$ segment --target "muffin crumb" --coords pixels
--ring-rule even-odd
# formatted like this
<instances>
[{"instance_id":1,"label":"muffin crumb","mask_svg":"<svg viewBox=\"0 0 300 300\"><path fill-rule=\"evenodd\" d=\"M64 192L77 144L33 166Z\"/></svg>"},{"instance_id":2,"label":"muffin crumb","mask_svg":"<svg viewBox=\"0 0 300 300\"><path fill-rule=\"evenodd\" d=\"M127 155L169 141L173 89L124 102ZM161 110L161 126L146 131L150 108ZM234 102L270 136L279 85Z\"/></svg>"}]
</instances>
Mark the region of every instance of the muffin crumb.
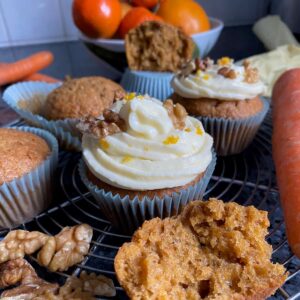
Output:
<instances>
[{"instance_id":1,"label":"muffin crumb","mask_svg":"<svg viewBox=\"0 0 300 300\"><path fill-rule=\"evenodd\" d=\"M258 210L252 206L246 207L233 203L228 203L215 199L207 201L195 201L190 203L179 216L162 220L157 218L145 222L141 228L136 231L130 243L125 243L120 249L115 259L115 268L119 281L131 299L196 299L218 299L222 300L233 299L264 299L274 293L276 289L283 284L287 276L285 269L281 264L274 264L270 261L272 248L265 240L269 223L267 216L267 212Z\"/></svg>"}]
</instances>

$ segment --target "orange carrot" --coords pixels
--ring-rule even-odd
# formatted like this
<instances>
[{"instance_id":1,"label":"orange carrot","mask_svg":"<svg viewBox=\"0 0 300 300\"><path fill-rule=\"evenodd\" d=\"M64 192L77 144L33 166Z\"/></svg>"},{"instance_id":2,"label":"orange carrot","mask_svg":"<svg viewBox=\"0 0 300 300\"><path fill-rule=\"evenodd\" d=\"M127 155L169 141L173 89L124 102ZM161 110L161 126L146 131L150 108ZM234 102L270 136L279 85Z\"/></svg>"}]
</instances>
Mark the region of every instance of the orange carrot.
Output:
<instances>
[{"instance_id":1,"label":"orange carrot","mask_svg":"<svg viewBox=\"0 0 300 300\"><path fill-rule=\"evenodd\" d=\"M287 71L279 78L274 87L273 92L273 136L272 140L273 150L273 157L275 164L277 181L285 220L287 237L292 250L300 258L300 68Z\"/></svg>"},{"instance_id":2,"label":"orange carrot","mask_svg":"<svg viewBox=\"0 0 300 300\"><path fill-rule=\"evenodd\" d=\"M49 83L55 83L61 81L60 79L55 78L48 75L43 74L39 73L34 73L36 74L33 74L21 79L20 81L41 81ZM7 63L6 63L0 62L0 67L9 64Z\"/></svg>"},{"instance_id":3,"label":"orange carrot","mask_svg":"<svg viewBox=\"0 0 300 300\"><path fill-rule=\"evenodd\" d=\"M5 65L0 66L0 86L6 84L20 80L25 77L33 74L42 69L47 67L52 63L54 58L52 53L48 51L43 51L35 54L26 58L20 60L16 62Z\"/></svg>"},{"instance_id":4,"label":"orange carrot","mask_svg":"<svg viewBox=\"0 0 300 300\"><path fill-rule=\"evenodd\" d=\"M22 81L41 81L49 83L53 83L61 81L60 80L56 78L43 74L39 73L35 73L22 79Z\"/></svg>"}]
</instances>

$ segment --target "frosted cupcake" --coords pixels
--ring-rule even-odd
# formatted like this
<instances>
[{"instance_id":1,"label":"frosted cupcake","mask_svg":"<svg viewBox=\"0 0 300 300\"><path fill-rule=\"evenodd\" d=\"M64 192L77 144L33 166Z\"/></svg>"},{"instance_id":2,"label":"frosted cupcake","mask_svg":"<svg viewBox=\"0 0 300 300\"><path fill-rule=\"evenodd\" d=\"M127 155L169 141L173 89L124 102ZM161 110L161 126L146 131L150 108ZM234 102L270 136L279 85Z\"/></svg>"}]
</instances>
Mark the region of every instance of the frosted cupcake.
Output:
<instances>
[{"instance_id":1,"label":"frosted cupcake","mask_svg":"<svg viewBox=\"0 0 300 300\"><path fill-rule=\"evenodd\" d=\"M200 121L188 116L184 108L179 104L174 106L172 101L168 100L163 104L159 101L148 96L136 96L132 94L117 102L111 110L104 111L102 120L89 119L80 126L83 131L83 161L80 168L82 179L98 202L103 212L113 224L127 231L132 231L146 220L157 216L164 217L177 214L186 203L202 197L215 165L215 158L212 150L213 138L205 132Z\"/></svg>"},{"instance_id":2,"label":"frosted cupcake","mask_svg":"<svg viewBox=\"0 0 300 300\"><path fill-rule=\"evenodd\" d=\"M227 57L223 57L216 62L208 58L204 60L197 59L189 64L186 68L173 78L171 84L174 90L172 98L174 102L182 104L190 114L199 118L203 123L205 128L214 138L215 146L218 154L223 155L238 153L242 151L250 144L254 137L267 112L269 105L268 101L260 97L266 88L260 79L257 69L251 67L249 63L245 61L242 66L234 64L233 60Z\"/></svg>"}]
</instances>

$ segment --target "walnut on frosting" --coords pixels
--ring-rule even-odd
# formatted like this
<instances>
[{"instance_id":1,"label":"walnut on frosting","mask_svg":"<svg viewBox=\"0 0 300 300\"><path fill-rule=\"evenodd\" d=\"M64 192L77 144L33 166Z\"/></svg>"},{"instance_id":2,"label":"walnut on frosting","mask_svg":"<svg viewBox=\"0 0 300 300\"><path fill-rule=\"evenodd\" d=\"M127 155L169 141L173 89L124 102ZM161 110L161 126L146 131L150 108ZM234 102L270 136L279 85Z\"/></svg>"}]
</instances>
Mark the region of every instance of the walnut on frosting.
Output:
<instances>
[{"instance_id":1,"label":"walnut on frosting","mask_svg":"<svg viewBox=\"0 0 300 300\"><path fill-rule=\"evenodd\" d=\"M96 118L90 116L82 119L77 125L77 128L83 133L89 134L94 137L99 138L105 138L105 137L116 133L121 132L126 130L126 124L124 120L120 117L118 113L108 109L103 111L103 120Z\"/></svg>"},{"instance_id":2,"label":"walnut on frosting","mask_svg":"<svg viewBox=\"0 0 300 300\"><path fill-rule=\"evenodd\" d=\"M196 58L195 61L195 72L199 71L198 70L202 71L206 71L207 69L208 68L214 64L214 61L208 57L207 57L204 59Z\"/></svg>"},{"instance_id":3,"label":"walnut on frosting","mask_svg":"<svg viewBox=\"0 0 300 300\"><path fill-rule=\"evenodd\" d=\"M245 60L244 59L243 64L245 71L245 77L244 81L248 83L255 83L259 81L259 76L258 69L250 66L250 62L249 60Z\"/></svg>"},{"instance_id":4,"label":"walnut on frosting","mask_svg":"<svg viewBox=\"0 0 300 300\"><path fill-rule=\"evenodd\" d=\"M181 130L183 130L185 127L185 121L188 114L187 114L186 110L182 105L178 103L174 105L173 101L171 99L167 99L164 103L163 105L166 109L168 112L168 114L172 121L175 128Z\"/></svg>"},{"instance_id":5,"label":"walnut on frosting","mask_svg":"<svg viewBox=\"0 0 300 300\"><path fill-rule=\"evenodd\" d=\"M228 67L223 67L218 70L218 74L221 75L226 78L231 79L235 79L237 77L236 72L232 69L231 69Z\"/></svg>"}]
</instances>

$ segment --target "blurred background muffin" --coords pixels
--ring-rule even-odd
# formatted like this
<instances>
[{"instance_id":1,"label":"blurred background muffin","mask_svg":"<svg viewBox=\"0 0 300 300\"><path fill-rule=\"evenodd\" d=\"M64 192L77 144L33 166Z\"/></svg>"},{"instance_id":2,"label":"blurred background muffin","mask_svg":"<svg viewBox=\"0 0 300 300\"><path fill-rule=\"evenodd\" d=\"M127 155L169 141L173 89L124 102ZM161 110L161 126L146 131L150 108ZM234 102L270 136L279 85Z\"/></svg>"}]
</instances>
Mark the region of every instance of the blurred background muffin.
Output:
<instances>
[{"instance_id":1,"label":"blurred background muffin","mask_svg":"<svg viewBox=\"0 0 300 300\"><path fill-rule=\"evenodd\" d=\"M175 103L181 103L187 110L191 114L198 117L203 123L207 131L214 137L215 145L218 154L222 155L235 154L244 150L251 142L264 118L269 106L268 101L259 97L264 92L265 87L259 77L258 69L252 67L248 61L244 61L243 65L234 64L233 60L228 57L222 57L215 62L208 58L202 60L197 58L171 80L174 93L171 97Z\"/></svg>"},{"instance_id":2,"label":"blurred background muffin","mask_svg":"<svg viewBox=\"0 0 300 300\"><path fill-rule=\"evenodd\" d=\"M55 89L48 95L43 109L45 117L50 120L57 120L69 118L74 119L78 119L87 116L91 116L95 117L100 116L103 112L103 110L110 107L115 99L116 94L124 92L123 88L118 84L104 77L98 77L86 77L75 79L68 79L59 87Z\"/></svg>"}]
</instances>

